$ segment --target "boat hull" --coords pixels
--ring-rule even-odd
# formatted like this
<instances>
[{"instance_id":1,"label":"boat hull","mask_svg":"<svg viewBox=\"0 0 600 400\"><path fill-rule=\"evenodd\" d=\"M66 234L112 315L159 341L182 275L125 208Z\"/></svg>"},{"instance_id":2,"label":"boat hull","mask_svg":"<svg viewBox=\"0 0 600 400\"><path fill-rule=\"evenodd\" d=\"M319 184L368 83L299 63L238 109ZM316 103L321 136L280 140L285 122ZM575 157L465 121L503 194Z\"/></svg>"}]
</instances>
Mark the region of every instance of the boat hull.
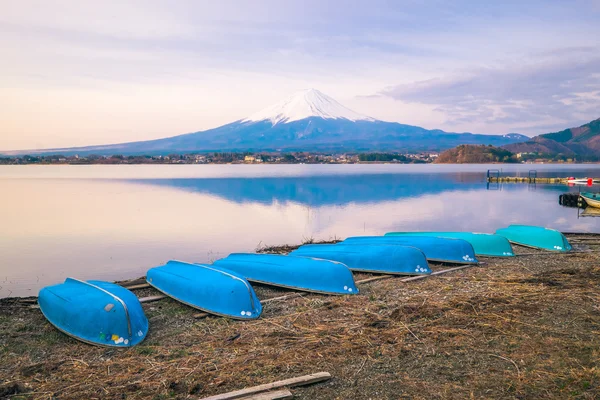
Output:
<instances>
[{"instance_id":1,"label":"boat hull","mask_svg":"<svg viewBox=\"0 0 600 400\"><path fill-rule=\"evenodd\" d=\"M41 311L51 324L64 333L78 340L95 345L113 347L132 347L143 341L148 331L148 321L136 296L128 290L116 284L100 281L81 281L71 278L67 278L64 283L43 288L39 294L38 301Z\"/></svg>"},{"instance_id":2,"label":"boat hull","mask_svg":"<svg viewBox=\"0 0 600 400\"><path fill-rule=\"evenodd\" d=\"M537 226L521 225L510 225L509 227L496 230L496 234L506 237L512 243L528 247L559 252L569 252L572 248L565 236L560 232L556 230Z\"/></svg>"},{"instance_id":3,"label":"boat hull","mask_svg":"<svg viewBox=\"0 0 600 400\"><path fill-rule=\"evenodd\" d=\"M346 265L338 262L311 258L268 254L234 253L225 258L215 261L212 266L235 272L250 281L293 289L318 293L339 295L346 294L357 294L358 290L356 286L351 272Z\"/></svg>"},{"instance_id":4,"label":"boat hull","mask_svg":"<svg viewBox=\"0 0 600 400\"><path fill-rule=\"evenodd\" d=\"M428 261L448 263L473 264L478 264L472 245L465 241L466 240L425 236L363 236L348 238L340 243L348 245L363 245L367 244L372 245L388 245L411 246L420 249L425 255Z\"/></svg>"},{"instance_id":5,"label":"boat hull","mask_svg":"<svg viewBox=\"0 0 600 400\"><path fill-rule=\"evenodd\" d=\"M571 184L586 185L590 185L600 183L600 179L586 178L578 178L576 179L567 179L567 183Z\"/></svg>"},{"instance_id":6,"label":"boat hull","mask_svg":"<svg viewBox=\"0 0 600 400\"><path fill-rule=\"evenodd\" d=\"M461 239L470 243L473 247L476 256L499 257L513 257L514 253L509 241L505 237L493 234L465 232L391 232L384 235L387 236L433 236L437 237Z\"/></svg>"},{"instance_id":7,"label":"boat hull","mask_svg":"<svg viewBox=\"0 0 600 400\"><path fill-rule=\"evenodd\" d=\"M580 197L588 204L586 205L596 208L600 208L600 195L595 193L582 192L581 194L580 192Z\"/></svg>"},{"instance_id":8,"label":"boat hull","mask_svg":"<svg viewBox=\"0 0 600 400\"><path fill-rule=\"evenodd\" d=\"M262 311L262 306L252 287L244 278L233 272L215 268L207 265L187 263L178 261L169 261L167 264L148 270L146 277L148 283L158 290L180 302L200 310L217 315L238 319L255 319L259 317Z\"/></svg>"},{"instance_id":9,"label":"boat hull","mask_svg":"<svg viewBox=\"0 0 600 400\"><path fill-rule=\"evenodd\" d=\"M405 275L427 275L431 273L427 261L423 252L414 247L401 246L324 244L313 244L301 246L289 254L293 256L310 257L341 262L347 266L350 270L374 273Z\"/></svg>"}]
</instances>

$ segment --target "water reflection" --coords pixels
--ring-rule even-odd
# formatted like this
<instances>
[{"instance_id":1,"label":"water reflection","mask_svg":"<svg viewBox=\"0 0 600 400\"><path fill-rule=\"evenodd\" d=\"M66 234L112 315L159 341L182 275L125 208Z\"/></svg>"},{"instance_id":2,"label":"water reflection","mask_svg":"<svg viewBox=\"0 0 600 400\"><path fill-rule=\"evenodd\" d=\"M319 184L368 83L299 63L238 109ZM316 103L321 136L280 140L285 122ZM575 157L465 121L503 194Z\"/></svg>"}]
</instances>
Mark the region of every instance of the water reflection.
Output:
<instances>
[{"instance_id":1,"label":"water reflection","mask_svg":"<svg viewBox=\"0 0 600 400\"><path fill-rule=\"evenodd\" d=\"M467 190L480 189L484 181L481 174L467 173L456 173L454 174L393 174L297 177L267 178L220 178L152 179L140 179L127 181L137 184L176 188L185 191L213 195L241 204L250 203L268 204L293 202L313 207L329 205L342 205L350 203L375 203L455 190Z\"/></svg>"},{"instance_id":2,"label":"water reflection","mask_svg":"<svg viewBox=\"0 0 600 400\"><path fill-rule=\"evenodd\" d=\"M252 251L260 244L298 243L306 238L324 239L357 235L372 235L394 230L461 230L489 232L512 223L538 224L569 231L600 231L600 218L577 218L576 210L558 206L558 193L575 189L560 185L538 185L533 192L528 185L501 185L497 191L487 190L484 173L467 170L450 173L382 173L272 177L167 177L163 179L132 177L121 179L63 179L46 177L42 179L20 178L0 179L0 189L9 195L2 197L0 241L0 296L35 295L40 287L63 280L67 276L113 280L141 276L148 269L172 258L208 262L234 251Z\"/></svg>"}]
</instances>

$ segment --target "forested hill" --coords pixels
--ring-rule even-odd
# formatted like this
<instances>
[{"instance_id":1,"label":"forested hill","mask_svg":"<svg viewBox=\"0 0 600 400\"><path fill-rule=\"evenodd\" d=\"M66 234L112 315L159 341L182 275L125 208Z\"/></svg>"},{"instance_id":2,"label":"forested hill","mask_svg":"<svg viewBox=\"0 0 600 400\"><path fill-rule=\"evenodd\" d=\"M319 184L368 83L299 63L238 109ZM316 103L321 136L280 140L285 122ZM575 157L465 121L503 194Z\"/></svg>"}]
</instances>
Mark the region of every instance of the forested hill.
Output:
<instances>
[{"instance_id":1,"label":"forested hill","mask_svg":"<svg viewBox=\"0 0 600 400\"><path fill-rule=\"evenodd\" d=\"M445 151L440 154L435 163L513 163L517 161L512 152L501 148L491 146L479 145L460 145L456 147Z\"/></svg>"},{"instance_id":2,"label":"forested hill","mask_svg":"<svg viewBox=\"0 0 600 400\"><path fill-rule=\"evenodd\" d=\"M581 126L567 129L557 132L545 134L534 137L528 141L502 146L504 148L515 153L563 154L569 156L581 156L596 157L600 156L600 118Z\"/></svg>"}]
</instances>

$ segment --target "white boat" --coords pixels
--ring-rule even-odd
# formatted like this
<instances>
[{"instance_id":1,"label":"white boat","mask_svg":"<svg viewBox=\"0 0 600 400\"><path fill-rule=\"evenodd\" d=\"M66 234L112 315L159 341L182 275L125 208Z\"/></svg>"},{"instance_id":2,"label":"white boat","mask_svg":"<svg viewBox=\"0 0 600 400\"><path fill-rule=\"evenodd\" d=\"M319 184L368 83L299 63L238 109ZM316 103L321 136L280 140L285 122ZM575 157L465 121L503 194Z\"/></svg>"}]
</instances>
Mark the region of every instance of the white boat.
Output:
<instances>
[{"instance_id":1,"label":"white boat","mask_svg":"<svg viewBox=\"0 0 600 400\"><path fill-rule=\"evenodd\" d=\"M600 183L600 179L588 178L567 178L567 183L571 184L586 185L590 185Z\"/></svg>"},{"instance_id":2,"label":"white boat","mask_svg":"<svg viewBox=\"0 0 600 400\"><path fill-rule=\"evenodd\" d=\"M580 192L580 197L586 202L588 206L598 208L600 208L600 193Z\"/></svg>"}]
</instances>

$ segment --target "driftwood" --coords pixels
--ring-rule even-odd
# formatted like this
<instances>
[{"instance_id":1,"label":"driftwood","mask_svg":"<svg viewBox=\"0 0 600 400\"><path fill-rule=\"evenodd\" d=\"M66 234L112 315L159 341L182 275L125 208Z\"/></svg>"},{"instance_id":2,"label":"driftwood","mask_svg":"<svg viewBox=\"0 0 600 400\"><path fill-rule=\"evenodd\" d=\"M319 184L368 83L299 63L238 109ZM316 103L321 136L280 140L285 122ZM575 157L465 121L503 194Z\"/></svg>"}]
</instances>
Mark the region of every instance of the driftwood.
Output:
<instances>
[{"instance_id":1,"label":"driftwood","mask_svg":"<svg viewBox=\"0 0 600 400\"><path fill-rule=\"evenodd\" d=\"M476 264L469 264L467 265L463 265L439 271L433 272L429 275L422 275L405 278L401 279L400 282L407 282L424 279L428 278L430 276L439 275L454 271L476 266ZM363 284L381 280L393 278L397 278L397 275L381 275L383 276L378 276L357 281L356 284Z\"/></svg>"},{"instance_id":2,"label":"driftwood","mask_svg":"<svg viewBox=\"0 0 600 400\"><path fill-rule=\"evenodd\" d=\"M476 266L476 264L466 264L468 265L463 265L443 270L433 272L429 275L423 275L406 278L401 280L401 282L407 282L424 279L430 276L442 275L443 274L455 271L472 267Z\"/></svg>"},{"instance_id":3,"label":"driftwood","mask_svg":"<svg viewBox=\"0 0 600 400\"><path fill-rule=\"evenodd\" d=\"M151 286L147 283L141 283L143 284L139 284L128 286L122 286L125 288L129 290L134 290L138 289L147 288Z\"/></svg>"},{"instance_id":4,"label":"driftwood","mask_svg":"<svg viewBox=\"0 0 600 400\"><path fill-rule=\"evenodd\" d=\"M225 400L249 398L250 395L268 391L275 388L302 386L331 379L331 374L327 372L320 372L314 374L287 379L240 390L204 398L201 400Z\"/></svg>"},{"instance_id":5,"label":"driftwood","mask_svg":"<svg viewBox=\"0 0 600 400\"><path fill-rule=\"evenodd\" d=\"M139 299L140 303L144 303L151 302L155 301L160 300L166 297L165 295L155 295L157 296L152 296L144 297Z\"/></svg>"},{"instance_id":6,"label":"driftwood","mask_svg":"<svg viewBox=\"0 0 600 400\"><path fill-rule=\"evenodd\" d=\"M293 397L293 394L287 389L283 389L279 390L261 393L246 397L241 398L238 400L271 400L288 399Z\"/></svg>"}]
</instances>

